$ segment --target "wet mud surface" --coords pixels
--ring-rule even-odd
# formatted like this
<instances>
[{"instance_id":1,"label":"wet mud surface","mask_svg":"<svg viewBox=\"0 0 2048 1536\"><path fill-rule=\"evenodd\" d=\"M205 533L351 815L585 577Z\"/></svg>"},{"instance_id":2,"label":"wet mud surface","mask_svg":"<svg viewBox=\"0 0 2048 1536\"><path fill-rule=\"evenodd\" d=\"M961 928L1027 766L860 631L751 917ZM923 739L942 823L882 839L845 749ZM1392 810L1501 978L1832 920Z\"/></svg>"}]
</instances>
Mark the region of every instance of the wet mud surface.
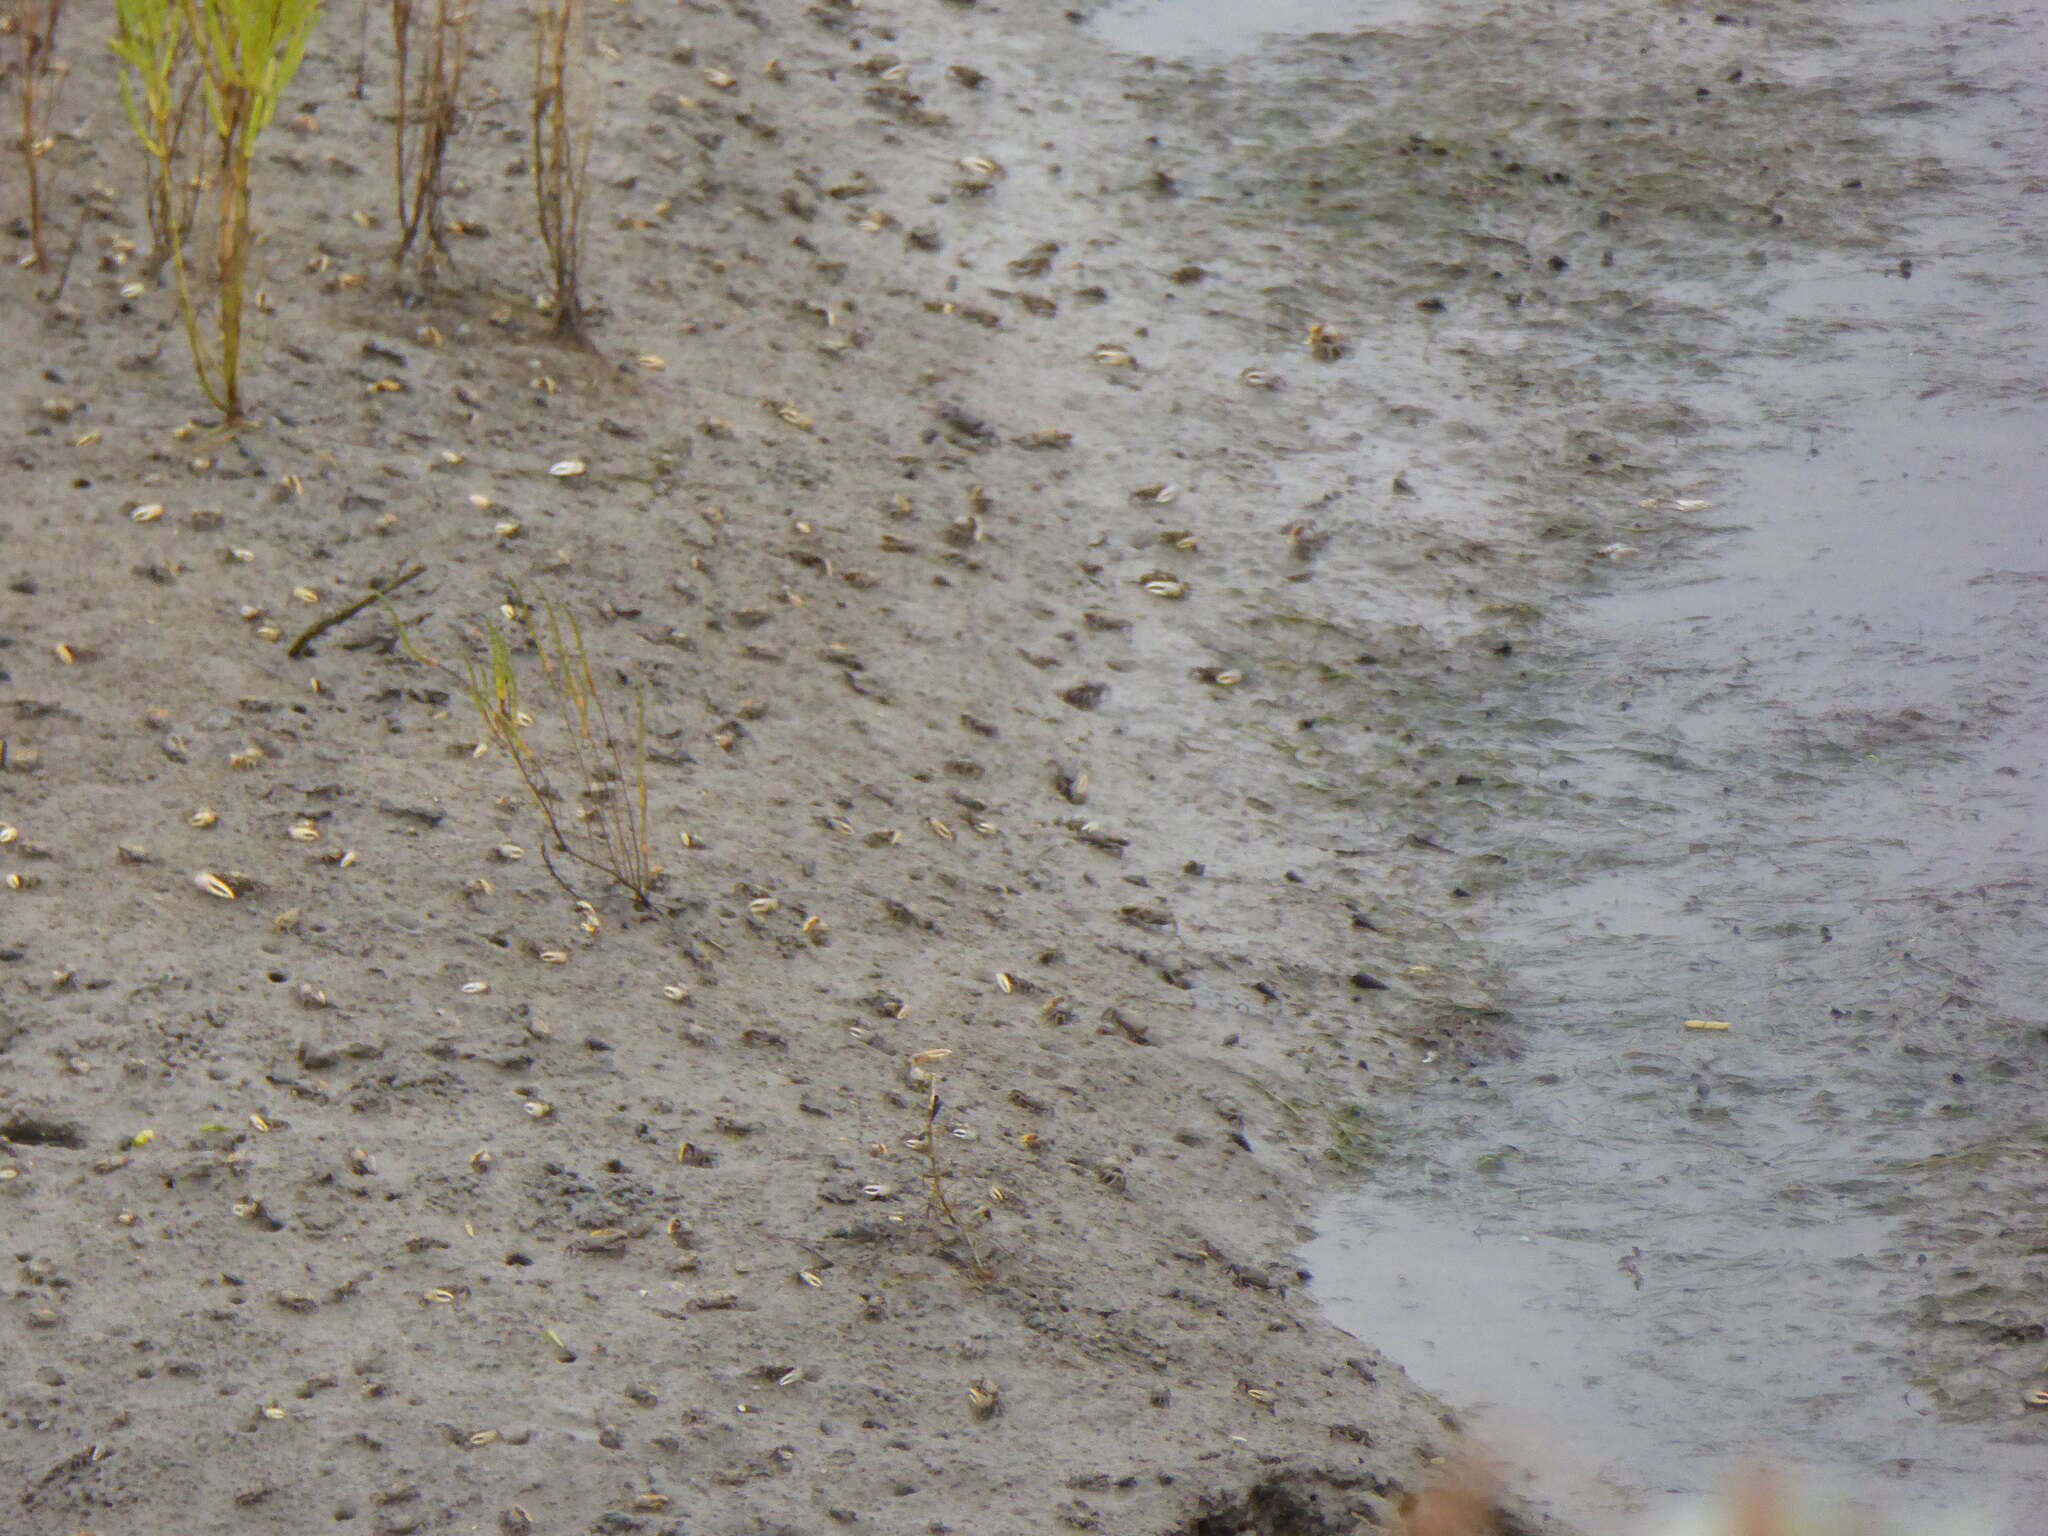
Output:
<instances>
[{"instance_id":1,"label":"wet mud surface","mask_svg":"<svg viewBox=\"0 0 2048 1536\"><path fill-rule=\"evenodd\" d=\"M1584 1467L1560 1500L1591 1517L1711 1484L1739 1453L1786 1459L1891 1502L1978 1508L2026 1530L2043 1478L2040 1357L2042 973L2033 950L2041 864L2041 466L2038 19L2015 13L1952 18L1901 5L1834 40L1747 12L1785 51L1750 51L1695 96L1726 173L1710 176L1629 81L1573 94L1571 112L1510 92L1466 142L1415 142L1470 210L1448 230L1407 215L1400 179L1346 174L1344 152L1386 150L1332 119L1291 152L1361 232L1395 230L1417 281L1476 275L1454 246L1536 229L1581 266L1591 222L1608 272L1647 258L1654 289L1560 292L1578 320L1558 347L1525 346L1609 412L1624 460L1663 476L1597 552L1608 563L1512 698L1453 693L1425 733L1463 747L1522 793L1466 796L1469 885L1485 893L1484 931L1521 1051L1445 1060L1442 1078L1382 1122L1373 1175L1307 1255L1341 1321L1402 1315L1396 1353L1538 1462ZM1500 186L1500 145L1567 166L1572 181L1529 196ZM1649 188L1681 200L1645 232L1617 197ZM1664 433L1633 431L1616 403L1662 393ZM1368 52L1357 40L1300 45L1312 58ZM1589 221L1568 206L1590 182L1602 207ZM1403 80L1429 92L1428 63L1404 59ZM1837 105L1825 131L1806 115L1815 99Z\"/></svg>"},{"instance_id":2,"label":"wet mud surface","mask_svg":"<svg viewBox=\"0 0 2048 1536\"><path fill-rule=\"evenodd\" d=\"M556 346L532 308L517 34L490 38L466 146L457 272L438 292L401 295L384 268L383 102L356 98L353 28L329 25L264 161L270 321L253 390L274 418L230 442L185 428L193 397L161 293L129 298L133 158L102 58L81 54L59 166L84 234L59 304L33 308L34 273L5 279L35 342L8 365L15 429L4 519L5 900L0 902L0 1219L13 1268L0 1353L6 1529L252 1531L1289 1531L1395 1528L1400 1497L1460 1444L1455 1417L1320 1311L1295 1258L1318 1194L1347 1172L1453 1148L1403 1144L1414 1103L1473 1092L1530 1030L1501 914L1602 847L1623 787L1554 788L1572 653L1555 604L1712 542L1699 481L1756 399L1729 371L1758 260L1892 262L1903 205L1951 176L1883 136L1884 88L1773 80L1826 41L1807 15L1576 6L1349 41L1228 68L1115 56L1074 16L1016 6L622 7L595 25L594 351ZM409 561L428 569L394 604L422 654L459 664L514 585L578 605L602 669L646 690L661 913L549 880L511 765L487 753L450 673L420 665L373 610L287 658L291 636ZM1910 1148L1925 1177L2001 1199L2004 1133ZM2012 1285L2012 1241L1982 1222L1945 1240ZM936 1075L942 1191L919 1144Z\"/></svg>"}]
</instances>

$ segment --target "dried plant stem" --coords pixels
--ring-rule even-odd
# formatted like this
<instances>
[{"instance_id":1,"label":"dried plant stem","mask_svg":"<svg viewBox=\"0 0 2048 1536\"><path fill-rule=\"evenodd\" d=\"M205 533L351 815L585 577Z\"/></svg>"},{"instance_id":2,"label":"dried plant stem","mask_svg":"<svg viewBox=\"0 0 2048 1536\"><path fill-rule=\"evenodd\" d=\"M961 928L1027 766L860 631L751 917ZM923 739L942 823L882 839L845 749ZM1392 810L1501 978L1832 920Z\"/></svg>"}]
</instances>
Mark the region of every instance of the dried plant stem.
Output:
<instances>
[{"instance_id":1,"label":"dried plant stem","mask_svg":"<svg viewBox=\"0 0 2048 1536\"><path fill-rule=\"evenodd\" d=\"M358 19L357 54L352 73L352 97L359 101L366 98L367 88L370 18L373 0L358 0Z\"/></svg>"},{"instance_id":2,"label":"dried plant stem","mask_svg":"<svg viewBox=\"0 0 2048 1536\"><path fill-rule=\"evenodd\" d=\"M538 227L547 254L555 332L565 339L582 340L584 311L580 291L583 219L591 125L587 104L577 99L574 52L581 40L584 0L542 0L536 15L533 95L531 107L531 160Z\"/></svg>"},{"instance_id":3,"label":"dried plant stem","mask_svg":"<svg viewBox=\"0 0 2048 1536\"><path fill-rule=\"evenodd\" d=\"M919 1149L924 1160L924 1175L927 1192L927 1215L945 1226L961 1239L968 1252L971 1270L977 1276L987 1273L986 1262L972 1234L953 1208L948 1190L952 1170L942 1160L939 1150L940 1134L936 1119L941 1105L939 1078L934 1074L931 1079Z\"/></svg>"},{"instance_id":4,"label":"dried plant stem","mask_svg":"<svg viewBox=\"0 0 2048 1536\"><path fill-rule=\"evenodd\" d=\"M14 79L18 102L16 148L23 165L31 253L25 264L46 270L49 265L44 204L45 194L42 160L56 144L50 126L70 66L56 57L56 40L65 0L17 0L11 12L0 24L13 41L13 57L4 71Z\"/></svg>"},{"instance_id":5,"label":"dried plant stem","mask_svg":"<svg viewBox=\"0 0 2048 1536\"><path fill-rule=\"evenodd\" d=\"M391 0L390 14L395 58L396 111L394 173L400 239L392 259L402 265L417 247L421 269L431 271L449 259L441 215L446 147L456 132L461 85L467 58L472 11L465 0L432 0L432 11L421 18L422 0Z\"/></svg>"}]
</instances>

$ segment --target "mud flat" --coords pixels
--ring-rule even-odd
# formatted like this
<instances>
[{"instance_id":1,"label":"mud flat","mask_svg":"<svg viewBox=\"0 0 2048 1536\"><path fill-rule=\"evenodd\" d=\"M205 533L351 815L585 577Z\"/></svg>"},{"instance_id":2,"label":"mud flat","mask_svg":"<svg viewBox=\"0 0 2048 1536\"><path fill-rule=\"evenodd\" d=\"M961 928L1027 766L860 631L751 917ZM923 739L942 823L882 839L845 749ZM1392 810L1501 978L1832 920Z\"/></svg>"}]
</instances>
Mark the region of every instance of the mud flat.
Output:
<instances>
[{"instance_id":1,"label":"mud flat","mask_svg":"<svg viewBox=\"0 0 2048 1536\"><path fill-rule=\"evenodd\" d=\"M2042 1492L2040 1159L2041 961L2027 938L2042 859L2042 442L2040 33L2023 14L1899 4L1858 8L1849 25L1777 32L1770 7L1716 14L1715 27L1748 35L1733 66L1698 80L1685 129L1634 70L1570 86L1577 113L1543 110L1503 71L1499 97L1473 103L1450 82L1496 43L1444 13L1443 48L1369 71L1360 39L1316 37L1270 52L1261 64L1298 86L1263 97L1275 147L1303 172L1302 221L1352 230L1393 269L1439 283L1479 380L1516 365L1604 410L1664 399L1677 432L1629 431L1625 457L1658 473L1649 527L1625 511L1581 598L1556 605L1511 687L1451 689L1409 717L1469 786L1456 845L1471 863L1489 955L1505 972L1514 1059L1433 1063L1427 1088L1378 1109L1369 1175L1306 1255L1333 1310L1464 1404L1491 1403L1534 1458L1593 1466L1564 1508L1631 1504L1612 1490L1699 1491L1744 1453L1792 1460L1889 1508L1978 1509L1988 1529L2030 1531ZM1501 280L1497 255L1536 233L1551 242L1570 312L1522 330L1476 299ZM1479 171L1507 147L1541 188L1516 199ZM1455 120L1391 147L1384 131L1447 100ZM1358 777L1348 745L1318 765L1327 779Z\"/></svg>"},{"instance_id":2,"label":"mud flat","mask_svg":"<svg viewBox=\"0 0 2048 1536\"><path fill-rule=\"evenodd\" d=\"M1670 313L1680 277L1703 315L1755 246L1875 238L1870 210L1914 177L1767 89L1770 51L1813 42L1805 20L1677 7L1527 7L1447 33L1360 36L1342 90L1292 96L1267 76L1120 58L1060 10L907 3L603 8L589 58L602 93L589 264L593 349L560 347L533 306L519 29L488 32L463 140L456 271L425 293L392 281L377 39L361 96L353 14L331 14L261 166L267 320L251 432L208 434L160 291L130 298L118 241L145 239L109 62L81 37L57 154L61 224L83 231L60 298L9 268L11 465L0 529L5 893L0 903L0 1218L12 1264L0 1382L7 1531L370 1532L1312 1532L1383 1528L1461 1437L1442 1407L1313 1307L1293 1256L1318 1190L1373 1149L1375 1100L1513 1041L1466 912L1502 868L1482 838L1490 798L1526 795L1479 738L1438 739L1444 704L1509 687L1542 644L1544 606L1610 557L1694 537L1672 473L1704 423L1679 395L1602 389L1600 346L1709 370ZM451 672L421 665L373 608L288 656L292 636L411 563L426 569L393 603L421 653L457 666L516 587L576 606L601 675L644 689L661 911L638 913L600 880L550 880L512 765L487 752ZM1333 107L1362 139L1317 145Z\"/></svg>"}]
</instances>

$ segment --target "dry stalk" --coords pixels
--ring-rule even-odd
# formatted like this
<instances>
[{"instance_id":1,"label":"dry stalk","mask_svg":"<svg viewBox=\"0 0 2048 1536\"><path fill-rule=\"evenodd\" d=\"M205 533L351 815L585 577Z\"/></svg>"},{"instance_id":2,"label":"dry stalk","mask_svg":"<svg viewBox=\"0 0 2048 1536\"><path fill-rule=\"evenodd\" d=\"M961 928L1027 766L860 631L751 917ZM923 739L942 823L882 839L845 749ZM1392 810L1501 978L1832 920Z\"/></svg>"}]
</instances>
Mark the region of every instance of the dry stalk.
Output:
<instances>
[{"instance_id":1,"label":"dry stalk","mask_svg":"<svg viewBox=\"0 0 2048 1536\"><path fill-rule=\"evenodd\" d=\"M939 1078L934 1074L930 1078L923 1131L908 1144L923 1158L923 1174L926 1187L926 1216L958 1237L967 1250L971 1274L981 1278L989 1273L989 1266L973 1234L954 1209L949 1191L953 1170L939 1154L941 1134L936 1121L942 1104Z\"/></svg>"},{"instance_id":2,"label":"dry stalk","mask_svg":"<svg viewBox=\"0 0 2048 1536\"><path fill-rule=\"evenodd\" d=\"M400 265L425 241L417 256L422 270L429 273L449 259L442 218L444 153L457 128L459 102L473 16L468 0L431 0L431 11L421 15L427 0L391 0L390 15L395 58L396 110L394 177L400 238L392 260Z\"/></svg>"},{"instance_id":3,"label":"dry stalk","mask_svg":"<svg viewBox=\"0 0 2048 1536\"><path fill-rule=\"evenodd\" d=\"M547 254L555 332L562 338L582 341L584 313L580 285L586 175L592 125L588 103L582 100L575 58L583 30L584 0L542 0L536 13L533 93L531 107L531 159L538 228Z\"/></svg>"},{"instance_id":4,"label":"dry stalk","mask_svg":"<svg viewBox=\"0 0 2048 1536\"><path fill-rule=\"evenodd\" d=\"M22 264L48 270L49 260L46 239L45 190L42 160L56 146L51 124L70 66L56 55L56 40L65 0L17 0L9 14L0 20L0 27L14 46L1 74L12 79L17 96L16 149L22 161L27 200L27 220L32 251Z\"/></svg>"}]
</instances>

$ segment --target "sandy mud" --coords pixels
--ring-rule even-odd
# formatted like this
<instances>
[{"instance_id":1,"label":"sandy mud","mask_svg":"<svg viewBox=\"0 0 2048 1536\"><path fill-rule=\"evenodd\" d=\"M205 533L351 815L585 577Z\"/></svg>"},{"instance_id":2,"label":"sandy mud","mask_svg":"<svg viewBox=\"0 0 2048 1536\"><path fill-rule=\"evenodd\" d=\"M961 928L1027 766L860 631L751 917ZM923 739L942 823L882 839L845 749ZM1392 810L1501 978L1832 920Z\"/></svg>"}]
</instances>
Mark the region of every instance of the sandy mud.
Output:
<instances>
[{"instance_id":1,"label":"sandy mud","mask_svg":"<svg viewBox=\"0 0 2048 1536\"><path fill-rule=\"evenodd\" d=\"M344 1531L1308 1533L1397 1528L1402 1500L1463 1444L1455 1417L1313 1305L1295 1254L1319 1190L1374 1153L1382 1102L1445 1063L1480 1063L1514 1040L1472 911L1504 868L1484 846L1490 799L1528 796L1460 706L1538 676L1546 605L1607 569L1613 545L1683 548L1695 536L1672 473L1704 426L1682 390L1604 389L1601 349L1713 369L1665 309L1707 314L1754 248L1880 239L1881 207L1931 170L1890 165L1827 98L1781 106L1766 61L1814 41L1809 21L1680 7L1528 7L1443 35L1361 37L1339 85L1121 57L1056 7L920 4L633 4L593 20L592 347L559 345L535 306L519 26L487 32L460 143L456 268L431 288L392 277L382 41L337 6L264 150L260 425L227 440L208 431L162 291L127 296L146 235L109 61L81 35L54 169L76 249L54 300L47 274L8 270L10 466L0 524L0 822L0 1214L12 1274L0 1337L0 1528L32 1535ZM601 682L645 698L657 910L541 854L534 808L463 698L460 667L519 594L574 605ZM287 653L294 636L411 564L421 577L374 607ZM1342 108L1346 142L1318 145L1318 115ZM1542 121L1540 157L1502 147Z\"/></svg>"}]
</instances>

